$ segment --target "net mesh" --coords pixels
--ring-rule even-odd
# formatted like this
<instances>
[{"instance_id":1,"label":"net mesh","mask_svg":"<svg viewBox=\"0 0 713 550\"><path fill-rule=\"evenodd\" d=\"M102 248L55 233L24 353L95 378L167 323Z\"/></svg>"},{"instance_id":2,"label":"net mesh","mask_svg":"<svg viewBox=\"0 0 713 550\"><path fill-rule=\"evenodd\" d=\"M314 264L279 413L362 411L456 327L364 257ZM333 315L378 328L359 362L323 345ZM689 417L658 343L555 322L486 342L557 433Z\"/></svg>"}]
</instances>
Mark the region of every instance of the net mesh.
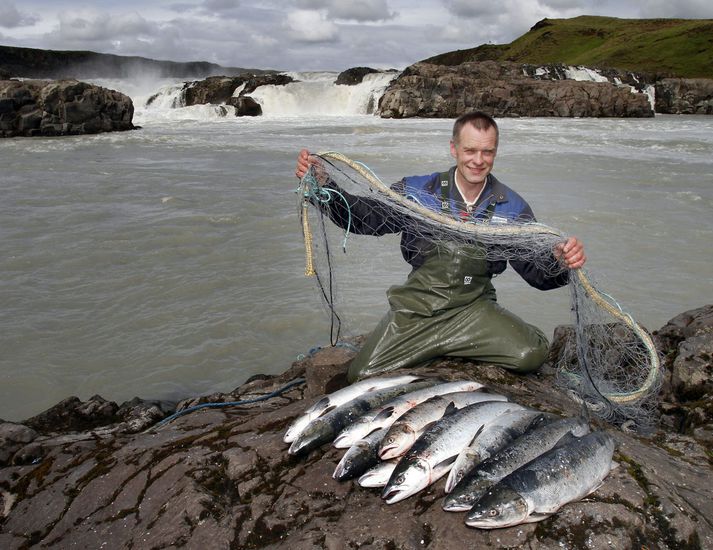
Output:
<instances>
[{"instance_id":1,"label":"net mesh","mask_svg":"<svg viewBox=\"0 0 713 550\"><path fill-rule=\"evenodd\" d=\"M402 255L413 264L418 264L418 256L456 247L461 253L491 262L527 262L548 277L561 277L566 270L553 253L555 246L567 240L559 230L529 219L470 218L466 222L456 213L445 212L439 200L434 208L434 194L421 194L405 188L401 182L387 187L369 168L338 153L323 153L314 157L315 162L299 184L299 206L306 251L306 274L315 277L320 295L331 317L331 343L336 346L344 330L343 304L339 301L341 294L337 252L345 251L350 234L383 235L400 234ZM565 344L557 366L559 384L574 398L600 417L613 423L634 422L640 427L650 425L653 418L661 377L659 358L650 335L609 296L598 290L582 268L571 272L569 278L573 327L565 336Z\"/></svg>"}]
</instances>

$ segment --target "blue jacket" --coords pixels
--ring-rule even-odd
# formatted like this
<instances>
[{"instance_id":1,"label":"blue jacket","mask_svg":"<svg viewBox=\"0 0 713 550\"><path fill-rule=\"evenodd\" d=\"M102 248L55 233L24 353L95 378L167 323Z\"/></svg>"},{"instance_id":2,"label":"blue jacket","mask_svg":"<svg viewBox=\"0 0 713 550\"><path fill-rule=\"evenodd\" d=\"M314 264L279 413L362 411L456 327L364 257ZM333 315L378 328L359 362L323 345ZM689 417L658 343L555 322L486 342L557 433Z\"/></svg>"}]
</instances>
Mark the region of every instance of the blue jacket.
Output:
<instances>
[{"instance_id":1,"label":"blue jacket","mask_svg":"<svg viewBox=\"0 0 713 550\"><path fill-rule=\"evenodd\" d=\"M455 166L449 170L447 187L441 185L441 172L428 175L407 177L392 186L393 190L436 212L448 213L463 219L484 220L490 218L494 223L498 220L537 221L530 206L521 196L490 174L478 201L471 212L467 212L465 203L454 181ZM368 235L381 235L401 232L401 251L405 260L415 269L422 265L428 252L433 246L427 240L409 230L409 224L405 223L402 215L394 215L394 211L386 204L369 198L351 195L340 190L349 205L349 210L343 200L330 200L328 212L331 219L342 228L347 228L348 219L353 233ZM557 288L566 285L568 281L568 271L564 270L553 277L530 262L510 259L510 264L529 285L542 290ZM508 267L505 260L487 260L487 270L491 277L501 273Z\"/></svg>"}]
</instances>

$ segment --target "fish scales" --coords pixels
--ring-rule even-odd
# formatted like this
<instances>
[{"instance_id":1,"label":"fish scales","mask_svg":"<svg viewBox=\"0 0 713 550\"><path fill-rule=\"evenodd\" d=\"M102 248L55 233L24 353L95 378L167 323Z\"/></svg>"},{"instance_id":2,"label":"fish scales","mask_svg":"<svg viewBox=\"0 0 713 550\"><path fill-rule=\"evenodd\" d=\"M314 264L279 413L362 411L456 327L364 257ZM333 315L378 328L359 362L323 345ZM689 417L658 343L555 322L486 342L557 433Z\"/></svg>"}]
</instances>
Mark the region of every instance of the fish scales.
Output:
<instances>
[{"instance_id":1,"label":"fish scales","mask_svg":"<svg viewBox=\"0 0 713 550\"><path fill-rule=\"evenodd\" d=\"M567 503L579 500L597 489L612 468L612 457L614 450L614 439L602 431L590 433L580 438L565 436L566 440L508 475L488 490L467 514L466 524L473 527L488 528L506 527L522 523L539 521L551 515Z\"/></svg>"},{"instance_id":2,"label":"fish scales","mask_svg":"<svg viewBox=\"0 0 713 550\"><path fill-rule=\"evenodd\" d=\"M342 481L354 478L363 474L370 468L378 464L379 460L378 451L379 445L386 432L386 428L381 428L371 433L359 440L349 447L335 469L333 478Z\"/></svg>"},{"instance_id":3,"label":"fish scales","mask_svg":"<svg viewBox=\"0 0 713 550\"><path fill-rule=\"evenodd\" d=\"M409 383L420 378L412 375L401 375L403 376L379 377L371 378L354 383L330 394L322 396L306 409L303 414L295 419L287 430L283 438L284 443L292 443L308 424L312 420L324 414L332 409L356 398L366 392Z\"/></svg>"},{"instance_id":4,"label":"fish scales","mask_svg":"<svg viewBox=\"0 0 713 550\"><path fill-rule=\"evenodd\" d=\"M401 456L409 449L426 428L440 419L447 413L475 403L487 401L507 401L506 396L476 391L474 392L457 392L430 398L405 413L394 422L382 440L379 452L380 459L389 459Z\"/></svg>"},{"instance_id":5,"label":"fish scales","mask_svg":"<svg viewBox=\"0 0 713 550\"><path fill-rule=\"evenodd\" d=\"M464 476L444 499L443 510L456 512L469 510L476 501L493 485L518 468L525 465L553 447L564 435L571 433L577 436L582 436L589 432L589 427L585 419L578 417L573 418L562 418L545 424L527 432L499 451L478 465Z\"/></svg>"},{"instance_id":6,"label":"fish scales","mask_svg":"<svg viewBox=\"0 0 713 550\"><path fill-rule=\"evenodd\" d=\"M408 497L431 484L447 473L459 451L470 443L478 430L493 418L507 411L521 408L523 406L507 402L484 402L467 406L443 418L421 435L407 453L402 457L382 493L383 498L390 504Z\"/></svg>"},{"instance_id":7,"label":"fish scales","mask_svg":"<svg viewBox=\"0 0 713 550\"><path fill-rule=\"evenodd\" d=\"M305 454L318 447L333 440L342 429L368 411L399 395L439 383L442 380L432 379L367 392L356 398L342 405L311 421L293 442L289 449L289 454L298 455Z\"/></svg>"},{"instance_id":8,"label":"fish scales","mask_svg":"<svg viewBox=\"0 0 713 550\"><path fill-rule=\"evenodd\" d=\"M403 414L428 399L437 395L455 392L474 391L483 387L483 383L467 380L462 381L446 382L405 394L395 398L365 414L355 422L346 427L337 437L334 442L334 446L338 448L347 447L376 429L389 427Z\"/></svg>"},{"instance_id":9,"label":"fish scales","mask_svg":"<svg viewBox=\"0 0 713 550\"><path fill-rule=\"evenodd\" d=\"M525 408L521 410L508 411L499 416L486 426L482 430L467 447L460 452L453 465L446 482L445 490L448 494L462 478L476 466L528 431L556 419L556 416Z\"/></svg>"}]
</instances>

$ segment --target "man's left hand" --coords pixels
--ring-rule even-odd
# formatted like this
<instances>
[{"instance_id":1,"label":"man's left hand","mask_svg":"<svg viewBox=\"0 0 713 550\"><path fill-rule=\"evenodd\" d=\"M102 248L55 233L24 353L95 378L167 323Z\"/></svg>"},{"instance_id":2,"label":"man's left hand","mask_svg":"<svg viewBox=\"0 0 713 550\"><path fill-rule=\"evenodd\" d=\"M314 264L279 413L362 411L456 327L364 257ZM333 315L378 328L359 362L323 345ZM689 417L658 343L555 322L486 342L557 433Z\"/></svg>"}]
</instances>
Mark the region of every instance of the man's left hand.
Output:
<instances>
[{"instance_id":1,"label":"man's left hand","mask_svg":"<svg viewBox=\"0 0 713 550\"><path fill-rule=\"evenodd\" d=\"M569 237L566 241L555 246L555 257L559 259L567 268L572 269L582 268L586 261L586 257L584 253L584 247L581 241L575 237Z\"/></svg>"}]
</instances>

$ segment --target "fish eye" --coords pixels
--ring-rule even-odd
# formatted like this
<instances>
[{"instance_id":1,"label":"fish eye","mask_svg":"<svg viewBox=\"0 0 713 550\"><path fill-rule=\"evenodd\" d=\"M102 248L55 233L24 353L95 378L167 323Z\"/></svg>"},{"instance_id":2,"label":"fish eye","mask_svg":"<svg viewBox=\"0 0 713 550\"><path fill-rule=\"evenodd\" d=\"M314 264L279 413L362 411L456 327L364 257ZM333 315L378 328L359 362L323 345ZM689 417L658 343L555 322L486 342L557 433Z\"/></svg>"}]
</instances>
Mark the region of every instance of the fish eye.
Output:
<instances>
[{"instance_id":1,"label":"fish eye","mask_svg":"<svg viewBox=\"0 0 713 550\"><path fill-rule=\"evenodd\" d=\"M499 515L498 510L496 509L490 509L488 513L489 517L495 517Z\"/></svg>"},{"instance_id":2,"label":"fish eye","mask_svg":"<svg viewBox=\"0 0 713 550\"><path fill-rule=\"evenodd\" d=\"M464 495L464 499L466 502L470 502L474 500L474 495L466 495L465 497Z\"/></svg>"},{"instance_id":3,"label":"fish eye","mask_svg":"<svg viewBox=\"0 0 713 550\"><path fill-rule=\"evenodd\" d=\"M396 484L403 484L405 480L405 477L402 475L401 475L395 480L396 482Z\"/></svg>"}]
</instances>

